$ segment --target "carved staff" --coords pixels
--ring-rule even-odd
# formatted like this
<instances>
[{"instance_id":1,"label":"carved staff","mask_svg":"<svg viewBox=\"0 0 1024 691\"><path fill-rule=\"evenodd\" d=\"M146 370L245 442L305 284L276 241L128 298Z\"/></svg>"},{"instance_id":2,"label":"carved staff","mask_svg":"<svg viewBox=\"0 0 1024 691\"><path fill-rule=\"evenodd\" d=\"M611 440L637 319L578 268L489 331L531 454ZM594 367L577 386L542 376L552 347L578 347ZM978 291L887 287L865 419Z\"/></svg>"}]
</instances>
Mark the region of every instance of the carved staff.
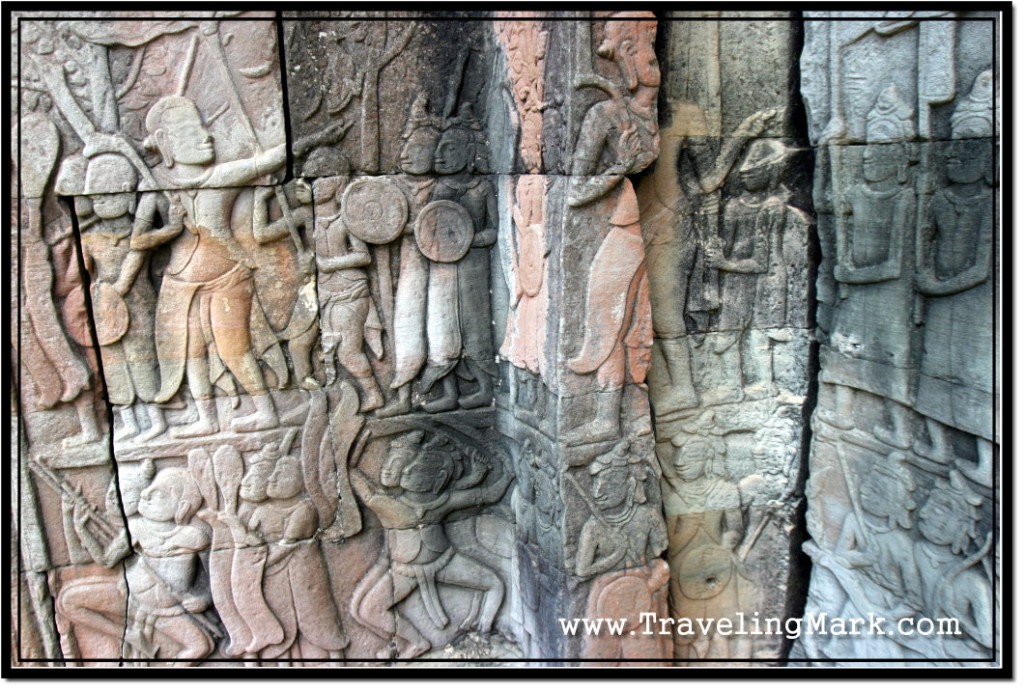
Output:
<instances>
[{"instance_id":1,"label":"carved staff","mask_svg":"<svg viewBox=\"0 0 1024 691\"><path fill-rule=\"evenodd\" d=\"M835 446L840 467L849 492L853 511L862 539L866 536L865 520L858 499L859 495L857 486L849 469L845 451L840 443Z\"/></svg>"},{"instance_id":2,"label":"carved staff","mask_svg":"<svg viewBox=\"0 0 1024 691\"><path fill-rule=\"evenodd\" d=\"M75 488L65 479L56 474L53 470L30 458L28 464L29 469L55 491L59 495L69 500L74 506L82 508L87 514L89 519L99 530L108 541L113 540L122 530L111 525L106 516L84 497L80 489Z\"/></svg>"}]
</instances>

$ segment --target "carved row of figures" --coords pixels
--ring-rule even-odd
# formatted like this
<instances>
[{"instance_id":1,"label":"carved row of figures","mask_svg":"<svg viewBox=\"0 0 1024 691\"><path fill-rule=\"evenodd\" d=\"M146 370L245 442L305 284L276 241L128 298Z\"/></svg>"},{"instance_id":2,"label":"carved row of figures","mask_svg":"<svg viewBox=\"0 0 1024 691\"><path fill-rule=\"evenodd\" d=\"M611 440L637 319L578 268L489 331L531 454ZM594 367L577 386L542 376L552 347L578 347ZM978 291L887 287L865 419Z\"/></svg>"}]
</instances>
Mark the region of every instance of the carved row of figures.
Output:
<instances>
[{"instance_id":1,"label":"carved row of figures","mask_svg":"<svg viewBox=\"0 0 1024 691\"><path fill-rule=\"evenodd\" d=\"M421 405L431 412L491 404L493 349L490 327L489 248L496 241L496 196L490 181L472 176L484 155L480 127L467 107L444 123L428 114L425 98L415 100L403 150L404 176L392 179L363 179L337 188L335 212L314 218L313 191L301 180L281 188L256 188L245 210L238 186L279 168L286 158L283 144L253 158L218 163L210 135L194 102L174 95L156 102L146 119L151 136L176 182L198 181L195 190L136 193L139 172L127 156L113 151L66 159L55 184L56 193L75 194L84 266L91 279L91 300L109 400L122 411L122 438L144 431L143 442L167 429L161 409L186 382L197 411L196 422L171 431L175 437L199 437L219 431L213 387L235 396L240 388L251 396L256 412L232 421L233 432L271 429L279 422L268 384L284 388L290 375L280 344L287 341L296 378L303 388L319 387L314 371L318 342L323 344L327 385L336 380L336 360L361 389L364 412L382 407L384 399L364 351L366 343L378 358L384 355L381 330L389 334L395 398L381 416L409 412L411 382L422 373L421 391L428 395L437 383L442 393ZM274 332L262 305L284 299L266 285L250 247L281 242L295 243L294 305L282 331ZM22 140L44 142L43 169L22 170L23 185L40 180L42 193L56 163L59 140L55 126L43 116L28 116L21 121ZM401 237L401 266L393 295L388 252L376 252L383 324L369 289L370 244L385 245ZM26 244L46 252L39 228L41 211L30 205ZM60 325L30 320L39 340L61 342ZM149 266L156 248L170 244L157 290ZM33 305L50 297L32 284L23 286ZM317 182L328 192L318 211L332 207L331 180ZM271 221L270 199L276 199L283 215ZM150 417L145 429L136 419L136 409ZM79 290L75 296L83 313L88 303ZM53 362L78 362L55 355Z\"/></svg>"},{"instance_id":2,"label":"carved row of figures","mask_svg":"<svg viewBox=\"0 0 1024 691\"><path fill-rule=\"evenodd\" d=\"M914 458L898 451L877 459L864 474L854 473L847 452L837 445L835 452L836 462L812 475L808 496L812 504L820 504L829 475L841 475L849 491L851 507L839 525L811 527L817 541L805 543L804 549L818 567L812 575L807 615L814 618L820 611L847 621L873 614L893 623L900 619L937 621L951 617L957 629L943 636L916 626L910 635L864 636L803 637L807 657L851 659L855 658L949 660L955 665L991 657L994 645L993 631L995 574L994 547L996 536L983 517L992 500L978 493L957 469L945 476L924 475L913 468ZM839 529L834 543L824 532ZM822 504L815 510L827 512Z\"/></svg>"},{"instance_id":3,"label":"carved row of figures","mask_svg":"<svg viewBox=\"0 0 1024 691\"><path fill-rule=\"evenodd\" d=\"M952 117L952 140L942 144L915 145L913 112L893 86L883 89L867 119L867 141L857 167L844 146L829 151L833 192L821 202L834 219L833 280L821 280L819 295L830 321L827 349L823 358L822 382L834 385L833 409L817 413L821 421L845 431L857 426L856 400L865 393L884 398L890 420L871 429L877 439L895 448L909 449L915 437L915 418L925 421L927 440L913 444L916 452L944 465L954 461L953 429L978 437L978 478L991 473L991 444L996 438L993 424L996 401L993 366L995 236L994 229L992 72L988 69L978 76L970 94L959 101ZM991 486L991 477L978 481Z\"/></svg>"},{"instance_id":4,"label":"carved row of figures","mask_svg":"<svg viewBox=\"0 0 1024 691\"><path fill-rule=\"evenodd\" d=\"M81 545L88 561L125 572L107 570L65 582L56 595L57 624L65 657L80 661L118 659L193 665L210 656L251 661L342 660L351 638L344 622L353 621L381 641L371 644L371 656L413 658L428 652L443 634L449 642L465 630L492 634L505 594L510 524L496 514L485 513L507 493L512 477L503 453L455 428L423 423L377 434L361 428L355 391L349 386L327 429L325 397L312 393L309 420L297 445L298 428L272 436L258 451L244 453L230 443L193 449L185 463L144 461L121 469L118 488L112 483L105 510L93 506L43 463L32 461L34 475L62 495L69 540ZM352 542L362 529L355 497L381 527ZM475 525L475 534L453 533L453 513ZM366 568L336 572L339 555ZM344 463L353 447L355 460L349 469ZM338 593L347 592L347 608ZM416 593L416 607L407 606Z\"/></svg>"}]
</instances>

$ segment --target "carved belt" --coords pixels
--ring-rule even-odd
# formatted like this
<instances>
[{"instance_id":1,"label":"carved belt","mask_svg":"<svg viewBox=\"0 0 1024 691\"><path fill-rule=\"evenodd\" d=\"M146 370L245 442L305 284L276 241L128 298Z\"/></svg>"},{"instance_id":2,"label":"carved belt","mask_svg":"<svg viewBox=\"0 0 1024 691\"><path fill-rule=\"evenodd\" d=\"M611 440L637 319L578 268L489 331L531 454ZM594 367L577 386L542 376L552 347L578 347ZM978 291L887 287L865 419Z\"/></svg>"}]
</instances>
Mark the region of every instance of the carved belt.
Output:
<instances>
[{"instance_id":1,"label":"carved belt","mask_svg":"<svg viewBox=\"0 0 1024 691\"><path fill-rule=\"evenodd\" d=\"M435 577L438 572L448 565L455 553L454 547L450 547L434 561L427 564L405 564L398 562L393 563L394 572L405 577L414 578L418 585L426 612L434 624L440 629L444 629L449 622L438 593Z\"/></svg>"}]
</instances>

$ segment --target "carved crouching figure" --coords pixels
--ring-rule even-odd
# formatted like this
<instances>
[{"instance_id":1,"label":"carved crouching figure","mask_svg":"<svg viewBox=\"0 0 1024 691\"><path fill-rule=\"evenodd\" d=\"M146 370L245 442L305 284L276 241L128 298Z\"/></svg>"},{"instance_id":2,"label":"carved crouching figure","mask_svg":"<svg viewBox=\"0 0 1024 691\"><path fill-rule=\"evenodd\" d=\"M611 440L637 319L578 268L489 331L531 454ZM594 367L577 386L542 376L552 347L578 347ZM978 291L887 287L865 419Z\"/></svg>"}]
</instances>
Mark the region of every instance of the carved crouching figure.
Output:
<instances>
[{"instance_id":1,"label":"carved crouching figure","mask_svg":"<svg viewBox=\"0 0 1024 691\"><path fill-rule=\"evenodd\" d=\"M448 627L449 619L436 585L442 583L485 592L477 621L464 621L459 628L490 632L504 597L505 587L500 577L491 568L456 550L446 534L443 521L448 514L459 509L485 505L500 500L513 478L502 466L486 472L492 476L484 483L482 472L469 483L456 477L456 465L450 454L429 444L421 446L423 432L413 432L392 441L389 456L381 471L379 483L357 469L350 477L357 494L377 516L386 531L386 546L377 562L353 594L351 613L358 621L385 640L398 639L397 657L401 659L413 658L429 650L432 644L399 609L399 605L417 589L432 626L441 629ZM392 650L385 646L377 656L383 658L392 657ZM464 488L453 487L457 478L460 485L471 484ZM385 577L390 566L390 578Z\"/></svg>"},{"instance_id":2,"label":"carved crouching figure","mask_svg":"<svg viewBox=\"0 0 1024 691\"><path fill-rule=\"evenodd\" d=\"M97 635L123 640L126 658L144 660L174 659L177 666L193 666L215 649L213 635L219 631L205 614L212 601L202 575L203 568L199 555L209 547L209 536L192 521L203 500L199 490L186 469L169 468L158 472L141 494L137 514L128 518L131 545L122 532L105 545L89 524L90 516L78 506L75 512L76 530L83 544L99 563L111 566L126 558L127 593L125 579L97 577L76 582L62 591L57 603L58 610L68 621ZM122 604L127 596L127 613Z\"/></svg>"}]
</instances>

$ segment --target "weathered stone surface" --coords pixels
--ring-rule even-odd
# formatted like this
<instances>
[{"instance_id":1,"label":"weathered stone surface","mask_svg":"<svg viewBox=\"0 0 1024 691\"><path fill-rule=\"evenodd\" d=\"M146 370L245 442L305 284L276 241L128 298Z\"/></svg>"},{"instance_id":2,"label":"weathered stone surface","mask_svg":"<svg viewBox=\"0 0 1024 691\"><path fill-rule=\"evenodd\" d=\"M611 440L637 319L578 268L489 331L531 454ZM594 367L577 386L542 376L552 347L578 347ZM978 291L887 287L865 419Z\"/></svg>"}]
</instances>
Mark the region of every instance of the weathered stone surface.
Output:
<instances>
[{"instance_id":1,"label":"weathered stone surface","mask_svg":"<svg viewBox=\"0 0 1024 691\"><path fill-rule=\"evenodd\" d=\"M1000 525L988 516L998 503L992 292L998 280L994 174L999 92L989 24L965 14L908 13L831 25L816 13L804 21L786 12L396 12L328 12L38 13L20 15L9 55L23 70L12 83L12 313L15 530L18 666L433 666L453 664L672 666L779 664L791 645L783 635L723 634L720 627L803 614L959 616L966 633L955 639L804 638L789 655L830 664L843 657L974 658L1001 648L993 636ZM623 632L593 631L593 621L622 622ZM719 622L704 634L697 619Z\"/></svg>"},{"instance_id":2,"label":"weathered stone surface","mask_svg":"<svg viewBox=\"0 0 1024 691\"><path fill-rule=\"evenodd\" d=\"M946 637L919 633L889 637L803 637L798 654L830 664L868 656L882 660L930 660L955 665L985 665L999 652L995 634L1000 526L992 521L1000 499L993 489L998 483L998 391L994 376L994 258L998 252L994 207L993 153L998 111L992 71L993 24L954 15L925 12L894 19L807 23L803 84L812 137L818 144L814 195L822 230L822 264L818 272L819 327L823 336L821 382L810 461L808 527L812 540L803 546L814 562L806 613L848 617L870 612L889 618L909 616L922 620L951 615L960 621L961 635Z\"/></svg>"},{"instance_id":3,"label":"weathered stone surface","mask_svg":"<svg viewBox=\"0 0 1024 691\"><path fill-rule=\"evenodd\" d=\"M668 534L670 614L677 619L726 619L739 628L740 616L788 616L798 595L790 584L799 567L792 559L803 451L801 445L811 354L809 263L814 240L803 169L809 160L798 139L790 70L795 42L792 23L784 21L725 22L712 13L698 21L672 21L665 52L700 68L670 73L665 86L667 111L662 112L661 151L652 174L642 179L637 191L650 280L654 343L649 383ZM787 646L782 636L709 635L676 629L673 655L681 666L704 659L778 660ZM743 41L757 41L766 59L746 65Z\"/></svg>"}]
</instances>

